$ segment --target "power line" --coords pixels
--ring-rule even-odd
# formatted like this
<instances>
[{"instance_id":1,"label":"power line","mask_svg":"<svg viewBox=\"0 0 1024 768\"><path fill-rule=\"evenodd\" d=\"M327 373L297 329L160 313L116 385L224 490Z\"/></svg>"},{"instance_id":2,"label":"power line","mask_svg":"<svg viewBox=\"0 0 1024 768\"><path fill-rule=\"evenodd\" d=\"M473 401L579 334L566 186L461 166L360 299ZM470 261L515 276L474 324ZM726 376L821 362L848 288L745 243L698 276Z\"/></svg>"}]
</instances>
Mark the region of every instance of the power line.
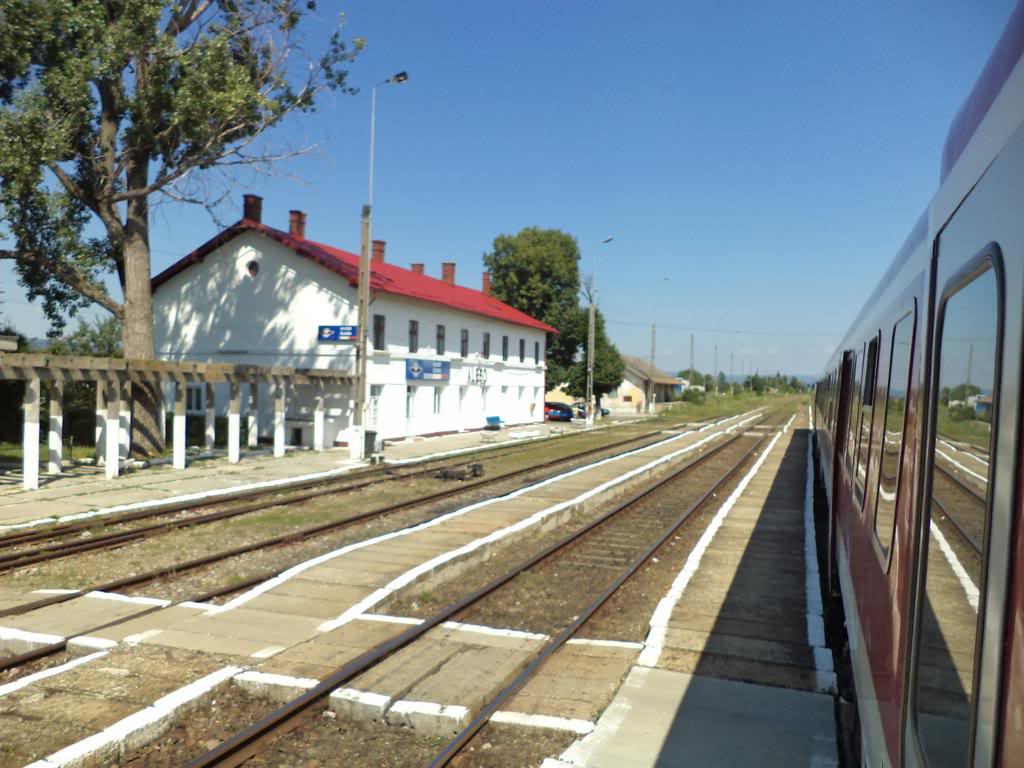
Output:
<instances>
[{"instance_id":1,"label":"power line","mask_svg":"<svg viewBox=\"0 0 1024 768\"><path fill-rule=\"evenodd\" d=\"M838 330L813 331L780 331L732 329L689 326L680 326L659 324L659 328L680 331L742 335L777 336L813 336L817 337L824 336L834 336L844 332ZM606 318L605 322L610 324L643 327L648 327L648 323L614 320Z\"/></svg>"}]
</instances>

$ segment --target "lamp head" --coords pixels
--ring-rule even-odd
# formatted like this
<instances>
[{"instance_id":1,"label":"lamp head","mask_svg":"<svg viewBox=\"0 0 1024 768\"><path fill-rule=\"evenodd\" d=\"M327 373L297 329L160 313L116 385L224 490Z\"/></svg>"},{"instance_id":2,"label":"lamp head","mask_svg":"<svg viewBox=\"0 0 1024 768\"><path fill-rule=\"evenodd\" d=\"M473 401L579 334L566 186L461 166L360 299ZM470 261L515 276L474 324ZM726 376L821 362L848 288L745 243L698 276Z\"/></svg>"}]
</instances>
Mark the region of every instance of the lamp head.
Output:
<instances>
[{"instance_id":1,"label":"lamp head","mask_svg":"<svg viewBox=\"0 0 1024 768\"><path fill-rule=\"evenodd\" d=\"M399 84L404 83L408 81L409 77L406 71L401 71L390 78L387 82L392 83Z\"/></svg>"}]
</instances>

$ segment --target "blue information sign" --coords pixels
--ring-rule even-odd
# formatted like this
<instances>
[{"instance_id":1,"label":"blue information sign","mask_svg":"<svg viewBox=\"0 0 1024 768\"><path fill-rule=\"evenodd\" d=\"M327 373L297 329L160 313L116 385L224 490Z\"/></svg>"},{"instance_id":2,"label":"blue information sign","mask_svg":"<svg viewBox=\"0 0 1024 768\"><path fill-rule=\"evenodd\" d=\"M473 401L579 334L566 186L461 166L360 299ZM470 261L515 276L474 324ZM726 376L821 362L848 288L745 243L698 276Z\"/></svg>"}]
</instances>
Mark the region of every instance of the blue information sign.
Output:
<instances>
[{"instance_id":1,"label":"blue information sign","mask_svg":"<svg viewBox=\"0 0 1024 768\"><path fill-rule=\"evenodd\" d=\"M406 381L450 381L450 362L416 359L406 359Z\"/></svg>"},{"instance_id":2,"label":"blue information sign","mask_svg":"<svg viewBox=\"0 0 1024 768\"><path fill-rule=\"evenodd\" d=\"M358 333L358 325L322 325L318 327L318 340L320 343L333 342L356 341Z\"/></svg>"}]
</instances>

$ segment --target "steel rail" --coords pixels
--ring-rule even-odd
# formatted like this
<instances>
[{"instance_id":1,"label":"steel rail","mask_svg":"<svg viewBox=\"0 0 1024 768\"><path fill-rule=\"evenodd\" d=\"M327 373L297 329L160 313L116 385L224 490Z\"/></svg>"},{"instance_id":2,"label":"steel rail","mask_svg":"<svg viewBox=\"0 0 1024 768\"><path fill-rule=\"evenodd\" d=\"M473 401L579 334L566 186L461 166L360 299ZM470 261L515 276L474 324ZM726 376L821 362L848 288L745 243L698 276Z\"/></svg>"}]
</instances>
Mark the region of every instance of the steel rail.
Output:
<instances>
[{"instance_id":1,"label":"steel rail","mask_svg":"<svg viewBox=\"0 0 1024 768\"><path fill-rule=\"evenodd\" d=\"M982 554L982 547L976 543L973 537L969 535L957 520L939 500L933 493L931 501L939 510L945 518L953 527L965 542L975 553L979 558Z\"/></svg>"},{"instance_id":2,"label":"steel rail","mask_svg":"<svg viewBox=\"0 0 1024 768\"><path fill-rule=\"evenodd\" d=\"M983 503L987 501L986 496L980 493L954 474L949 470L942 466L936 461L934 464L935 468L957 485L960 489L974 497L977 500Z\"/></svg>"},{"instance_id":3,"label":"steel rail","mask_svg":"<svg viewBox=\"0 0 1024 768\"><path fill-rule=\"evenodd\" d=\"M557 552L574 543L591 531L710 458L744 436L743 431L739 433L688 462L580 528L547 547L542 551L523 561L509 571L447 606L422 622L373 647L351 660L313 687L187 764L187 768L208 768L212 766L238 766L259 752L264 743L296 728L313 705L325 698L335 689L379 663L437 626L453 617ZM740 464L764 441L762 437L742 458ZM701 497L702 502L721 485L722 480Z\"/></svg>"},{"instance_id":4,"label":"steel rail","mask_svg":"<svg viewBox=\"0 0 1024 768\"><path fill-rule=\"evenodd\" d=\"M593 434L589 432L581 432L573 435L554 435L521 444L514 444L505 448L483 447L460 454L456 457L437 457L420 459L400 466L387 465L375 469L355 470L342 478L321 478L270 488L257 489L208 499L172 503L118 515L66 523L40 526L29 531L0 536L0 550L71 535L89 530L101 521L107 527L143 519L160 517L255 498L309 488L317 488L320 493L350 492L392 480L413 478L443 469L464 465L480 454L489 454L485 458L497 457L501 458L530 450L537 445L552 442L565 437L573 438ZM680 428L684 424L676 424L605 445L605 449L655 436L663 431ZM295 503L315 498L319 493L283 497L277 502L281 505ZM401 472L403 467L428 465L410 472Z\"/></svg>"}]
</instances>

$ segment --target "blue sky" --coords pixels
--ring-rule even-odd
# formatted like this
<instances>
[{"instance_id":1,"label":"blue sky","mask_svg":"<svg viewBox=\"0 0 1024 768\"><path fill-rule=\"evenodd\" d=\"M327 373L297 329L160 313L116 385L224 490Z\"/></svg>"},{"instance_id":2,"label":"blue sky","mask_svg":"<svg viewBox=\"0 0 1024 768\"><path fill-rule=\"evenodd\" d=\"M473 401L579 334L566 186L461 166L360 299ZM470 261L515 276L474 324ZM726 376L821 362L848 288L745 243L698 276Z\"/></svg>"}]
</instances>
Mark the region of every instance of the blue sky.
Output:
<instances>
[{"instance_id":1,"label":"blue sky","mask_svg":"<svg viewBox=\"0 0 1024 768\"><path fill-rule=\"evenodd\" d=\"M358 2L318 4L327 21L344 7L347 37L367 37L366 49L351 68L351 83L363 89L357 96L329 95L316 112L277 129L282 144L319 143L316 154L289 163L278 177L243 177L220 216L236 220L244 190L264 195L264 221L286 229L288 208L308 211L307 236L353 250L358 249L360 207L366 199L370 84L407 69L410 82L379 89L374 236L386 240L389 262L425 261L428 274L440 275L440 261L454 260L460 284L479 286L482 256L496 235L532 225L560 228L578 237L587 271L596 253L600 299L612 338L625 354L650 355L650 323L658 324L658 365L672 371L689 365L690 329L696 329L696 367L710 371L717 343L720 370L741 372L741 360L763 372L817 373L936 188L941 147L950 121L983 66L1012 8L1013 0L845 3L581 2ZM155 272L216 233L218 227L203 209L168 203L157 208L152 239ZM31 336L45 333L45 322L13 283L9 265L2 265L0 312ZM328 23L310 34L314 50Z\"/></svg>"}]
</instances>

